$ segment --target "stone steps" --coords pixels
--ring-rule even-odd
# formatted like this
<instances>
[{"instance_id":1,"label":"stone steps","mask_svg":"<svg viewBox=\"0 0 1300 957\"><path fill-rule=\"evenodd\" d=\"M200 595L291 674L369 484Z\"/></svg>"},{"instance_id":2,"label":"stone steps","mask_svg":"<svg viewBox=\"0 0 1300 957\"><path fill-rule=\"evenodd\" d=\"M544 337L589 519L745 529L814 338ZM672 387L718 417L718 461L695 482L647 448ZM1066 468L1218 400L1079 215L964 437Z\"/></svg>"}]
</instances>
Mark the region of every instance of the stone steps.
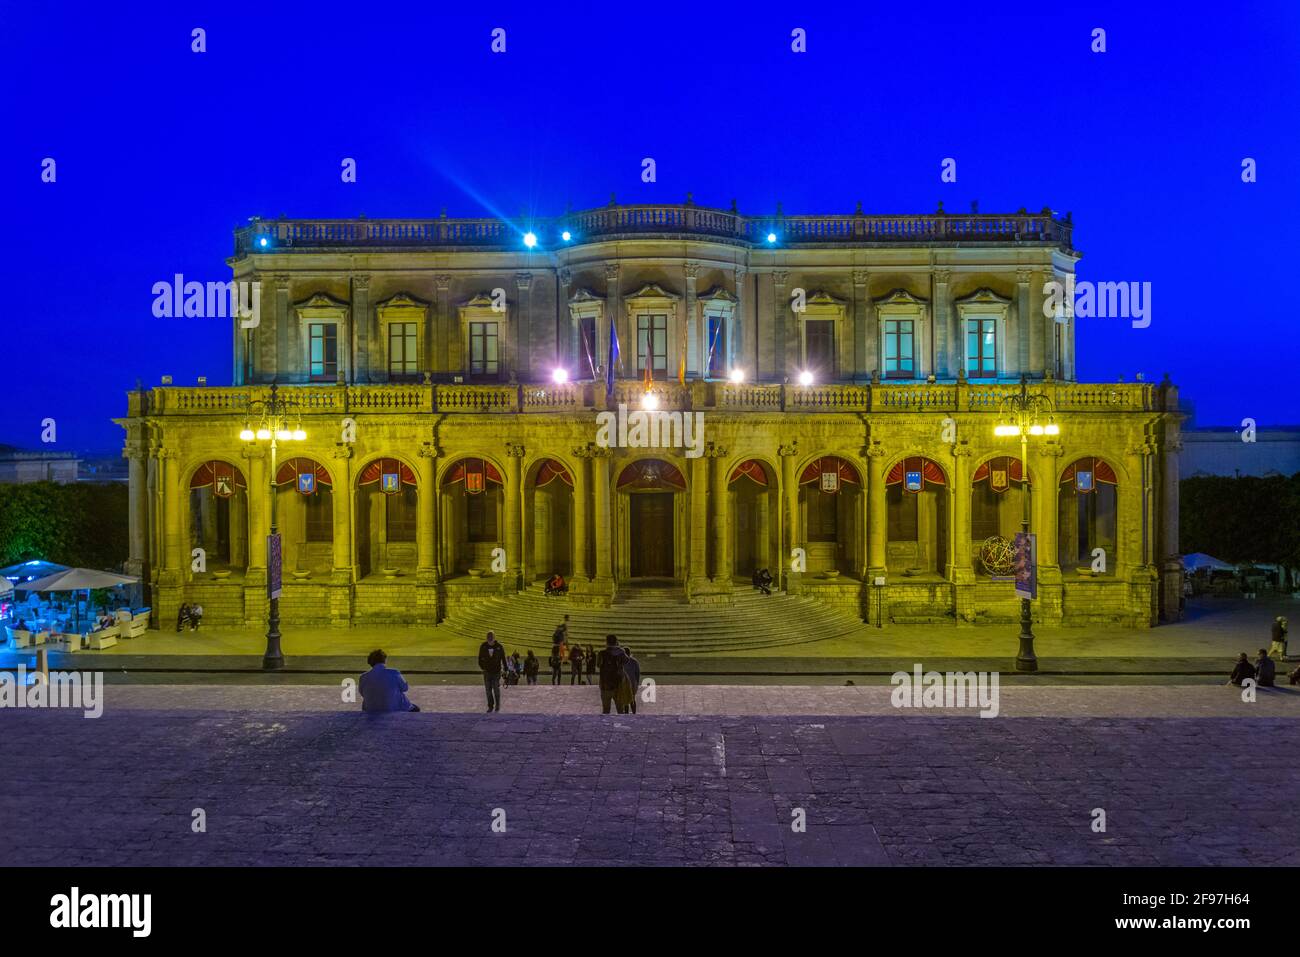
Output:
<instances>
[{"instance_id":1,"label":"stone steps","mask_svg":"<svg viewBox=\"0 0 1300 957\"><path fill-rule=\"evenodd\" d=\"M566 613L570 616L570 632L579 643L602 646L605 633L614 633L639 654L693 654L733 650L749 650L814 641L853 634L863 626L855 616L811 600L778 593L766 597L754 591L738 590L731 605L689 605L680 589L622 590L617 601L608 609L573 605L564 597L545 597L540 589L528 589L516 595L487 599L473 606L462 606L440 626L466 637L479 639L490 629L510 648L532 646L540 653L549 650L551 635Z\"/></svg>"}]
</instances>

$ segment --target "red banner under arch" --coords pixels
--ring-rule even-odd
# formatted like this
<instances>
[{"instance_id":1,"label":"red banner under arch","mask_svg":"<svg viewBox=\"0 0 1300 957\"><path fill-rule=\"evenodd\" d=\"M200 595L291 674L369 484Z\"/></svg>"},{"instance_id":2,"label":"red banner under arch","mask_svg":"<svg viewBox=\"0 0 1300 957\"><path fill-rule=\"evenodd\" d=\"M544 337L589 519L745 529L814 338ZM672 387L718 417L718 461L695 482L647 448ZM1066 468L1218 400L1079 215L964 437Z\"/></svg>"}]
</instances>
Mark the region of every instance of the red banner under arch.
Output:
<instances>
[{"instance_id":1,"label":"red banner under arch","mask_svg":"<svg viewBox=\"0 0 1300 957\"><path fill-rule=\"evenodd\" d=\"M445 476L443 482L444 487L463 482L468 493L475 494L484 491L487 483L503 485L503 481L499 472L493 464L482 458L471 457L458 461Z\"/></svg>"},{"instance_id":2,"label":"red banner under arch","mask_svg":"<svg viewBox=\"0 0 1300 957\"><path fill-rule=\"evenodd\" d=\"M852 464L837 456L825 456L811 462L803 471L797 484L802 485L821 483L823 474L834 474L838 476L838 482L860 485L861 481L858 472Z\"/></svg>"},{"instance_id":3,"label":"red banner under arch","mask_svg":"<svg viewBox=\"0 0 1300 957\"><path fill-rule=\"evenodd\" d=\"M563 465L554 459L546 459L540 465L535 483L536 488L544 487L557 478L571 487L574 483L571 475Z\"/></svg>"},{"instance_id":4,"label":"red banner under arch","mask_svg":"<svg viewBox=\"0 0 1300 957\"><path fill-rule=\"evenodd\" d=\"M1022 463L1017 457L1005 456L999 456L980 465L972 476L972 484L989 479L991 489L996 492L1002 492L1008 490L1010 482L1020 483L1024 480Z\"/></svg>"},{"instance_id":5,"label":"red banner under arch","mask_svg":"<svg viewBox=\"0 0 1300 957\"><path fill-rule=\"evenodd\" d=\"M767 473L763 466L758 460L751 459L740 463L734 468L728 480L728 484L733 483L742 477L746 478L763 487L768 485Z\"/></svg>"},{"instance_id":6,"label":"red banner under arch","mask_svg":"<svg viewBox=\"0 0 1300 957\"><path fill-rule=\"evenodd\" d=\"M382 475L395 473L400 475L401 484L414 487L418 484L414 472L407 466L396 459L388 458L382 458L371 462L363 469L358 477L358 486L362 486L379 483Z\"/></svg>"},{"instance_id":7,"label":"red banner under arch","mask_svg":"<svg viewBox=\"0 0 1300 957\"><path fill-rule=\"evenodd\" d=\"M297 485L299 474L314 474L316 484L327 486L332 485L330 475L323 466L311 459L302 457L287 460L280 464L277 470L276 481L277 486L289 484Z\"/></svg>"},{"instance_id":8,"label":"red banner under arch","mask_svg":"<svg viewBox=\"0 0 1300 957\"><path fill-rule=\"evenodd\" d=\"M934 461L924 457L917 456L907 458L895 464L891 469L886 479L886 486L903 483L907 473L920 473L922 489L926 483L937 485L946 485L945 475L941 467ZM918 489L909 489L909 491L921 491Z\"/></svg>"},{"instance_id":9,"label":"red banner under arch","mask_svg":"<svg viewBox=\"0 0 1300 957\"><path fill-rule=\"evenodd\" d=\"M629 464L620 473L617 484L617 489L669 490L674 491L686 489L686 482L681 472L673 464L660 460L647 459Z\"/></svg>"},{"instance_id":10,"label":"red banner under arch","mask_svg":"<svg viewBox=\"0 0 1300 957\"><path fill-rule=\"evenodd\" d=\"M212 460L202 464L194 473L190 482L190 489L212 488L214 494L220 497L230 497L237 489L246 489L246 483L240 470L234 466L218 460Z\"/></svg>"},{"instance_id":11,"label":"red banner under arch","mask_svg":"<svg viewBox=\"0 0 1300 957\"><path fill-rule=\"evenodd\" d=\"M1095 488L1095 483L1118 484L1116 474L1111 466L1102 459L1095 457L1083 457L1073 462L1066 468L1061 477L1060 484L1064 485L1073 484L1079 492L1087 492ZM1075 482L1079 472L1091 474L1096 482Z\"/></svg>"}]
</instances>

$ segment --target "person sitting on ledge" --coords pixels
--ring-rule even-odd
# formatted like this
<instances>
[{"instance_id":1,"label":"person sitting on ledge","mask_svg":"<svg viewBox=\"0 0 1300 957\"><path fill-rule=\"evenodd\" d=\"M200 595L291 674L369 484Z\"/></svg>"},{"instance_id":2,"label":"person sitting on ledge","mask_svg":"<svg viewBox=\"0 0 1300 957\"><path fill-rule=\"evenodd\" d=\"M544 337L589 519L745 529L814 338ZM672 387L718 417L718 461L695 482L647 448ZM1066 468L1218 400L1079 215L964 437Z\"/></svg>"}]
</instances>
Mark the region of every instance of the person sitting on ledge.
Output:
<instances>
[{"instance_id":1,"label":"person sitting on ledge","mask_svg":"<svg viewBox=\"0 0 1300 957\"><path fill-rule=\"evenodd\" d=\"M1259 648L1255 665L1257 682L1260 687L1273 687L1275 683L1275 661L1269 655L1267 649Z\"/></svg>"},{"instance_id":2,"label":"person sitting on ledge","mask_svg":"<svg viewBox=\"0 0 1300 957\"><path fill-rule=\"evenodd\" d=\"M553 594L563 594L567 593L568 587L567 583L562 576L557 571L547 582L545 588L545 595L549 596Z\"/></svg>"},{"instance_id":3,"label":"person sitting on ledge","mask_svg":"<svg viewBox=\"0 0 1300 957\"><path fill-rule=\"evenodd\" d=\"M419 707L410 702L406 695L409 687L399 671L386 668L386 653L381 649L376 649L369 654L367 661L371 669L360 676L359 685L362 697L362 711L375 713L392 711L419 712Z\"/></svg>"},{"instance_id":4,"label":"person sitting on ledge","mask_svg":"<svg viewBox=\"0 0 1300 957\"><path fill-rule=\"evenodd\" d=\"M1241 652L1229 679L1229 684L1240 686L1246 679L1254 678L1256 674L1255 668L1251 665L1245 652Z\"/></svg>"},{"instance_id":5,"label":"person sitting on ledge","mask_svg":"<svg viewBox=\"0 0 1300 957\"><path fill-rule=\"evenodd\" d=\"M770 587L773 581L773 579L768 569L765 568L760 570L755 570L752 577L753 586L765 595L771 595Z\"/></svg>"}]
</instances>

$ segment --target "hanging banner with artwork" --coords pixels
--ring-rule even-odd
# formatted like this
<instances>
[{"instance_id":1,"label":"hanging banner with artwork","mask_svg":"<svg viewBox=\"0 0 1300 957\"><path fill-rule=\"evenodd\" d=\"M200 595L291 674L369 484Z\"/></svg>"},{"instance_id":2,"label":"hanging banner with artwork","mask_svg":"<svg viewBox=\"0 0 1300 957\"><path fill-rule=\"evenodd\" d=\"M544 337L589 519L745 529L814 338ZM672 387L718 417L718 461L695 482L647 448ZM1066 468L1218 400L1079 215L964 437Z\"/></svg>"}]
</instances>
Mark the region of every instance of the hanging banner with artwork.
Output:
<instances>
[{"instance_id":1,"label":"hanging banner with artwork","mask_svg":"<svg viewBox=\"0 0 1300 957\"><path fill-rule=\"evenodd\" d=\"M1073 485L1076 492L1084 494L1095 491L1099 484L1117 485L1117 479L1113 468L1102 459L1094 457L1085 457L1075 461L1062 473L1061 485Z\"/></svg>"},{"instance_id":2,"label":"hanging banner with artwork","mask_svg":"<svg viewBox=\"0 0 1300 957\"><path fill-rule=\"evenodd\" d=\"M799 478L799 486L815 484L820 490L829 494L836 494L845 484L860 485L860 479L857 471L853 465L838 456L824 456L807 465Z\"/></svg>"},{"instance_id":3,"label":"hanging banner with artwork","mask_svg":"<svg viewBox=\"0 0 1300 957\"><path fill-rule=\"evenodd\" d=\"M287 460L278 466L275 482L277 487L292 484L296 491L305 496L313 495L323 486L330 487L331 481L328 472L317 461L304 457L298 457Z\"/></svg>"},{"instance_id":4,"label":"hanging banner with artwork","mask_svg":"<svg viewBox=\"0 0 1300 957\"><path fill-rule=\"evenodd\" d=\"M916 456L907 458L893 466L886 477L886 486L902 484L905 491L915 494L922 492L927 485L946 485L945 473L937 463L925 457Z\"/></svg>"},{"instance_id":5,"label":"hanging banner with artwork","mask_svg":"<svg viewBox=\"0 0 1300 957\"><path fill-rule=\"evenodd\" d=\"M1036 535L1032 533L1016 532L1014 539L1014 547L1015 595L1021 599L1035 600L1037 596L1036 563Z\"/></svg>"},{"instance_id":6,"label":"hanging banner with artwork","mask_svg":"<svg viewBox=\"0 0 1300 957\"><path fill-rule=\"evenodd\" d=\"M198 468L192 477L190 483L190 489L211 488L214 495L223 498L231 498L237 490L246 488L246 484L242 475L238 469L227 463L214 460L205 463Z\"/></svg>"}]
</instances>

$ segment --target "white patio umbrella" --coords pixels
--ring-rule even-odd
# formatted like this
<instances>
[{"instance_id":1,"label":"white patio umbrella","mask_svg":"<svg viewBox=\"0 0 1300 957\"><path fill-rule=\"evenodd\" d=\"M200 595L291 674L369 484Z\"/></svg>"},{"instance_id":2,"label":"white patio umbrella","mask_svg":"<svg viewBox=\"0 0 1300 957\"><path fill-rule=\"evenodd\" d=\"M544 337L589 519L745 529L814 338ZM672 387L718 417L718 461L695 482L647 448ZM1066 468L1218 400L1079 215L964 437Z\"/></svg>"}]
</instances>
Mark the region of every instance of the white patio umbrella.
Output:
<instances>
[{"instance_id":1,"label":"white patio umbrella","mask_svg":"<svg viewBox=\"0 0 1300 957\"><path fill-rule=\"evenodd\" d=\"M114 587L120 585L138 583L138 577L81 568L70 568L27 583L22 588L26 591L49 592L75 592L84 590L88 592L93 589ZM76 627L79 631L79 603L75 608Z\"/></svg>"}]
</instances>

